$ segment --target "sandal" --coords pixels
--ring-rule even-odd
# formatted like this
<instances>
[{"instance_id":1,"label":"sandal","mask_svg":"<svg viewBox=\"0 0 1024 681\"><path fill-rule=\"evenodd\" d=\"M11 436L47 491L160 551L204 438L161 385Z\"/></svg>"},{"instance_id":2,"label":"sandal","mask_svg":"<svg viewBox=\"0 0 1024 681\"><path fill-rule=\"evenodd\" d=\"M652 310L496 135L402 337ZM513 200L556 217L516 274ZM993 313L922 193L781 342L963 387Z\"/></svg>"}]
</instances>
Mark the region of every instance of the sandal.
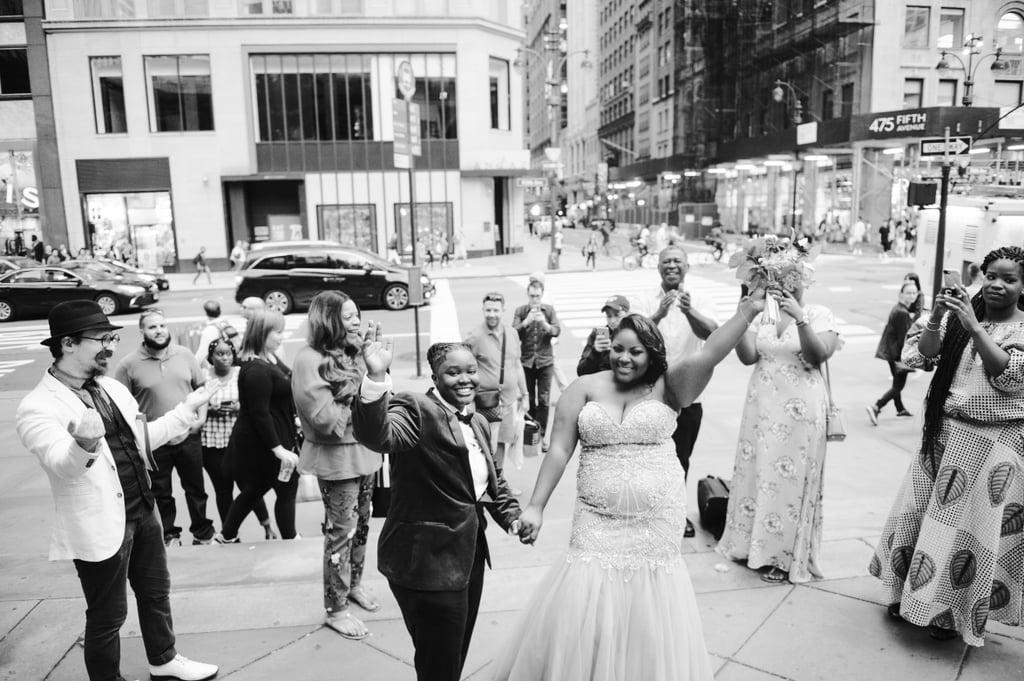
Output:
<instances>
[{"instance_id":1,"label":"sandal","mask_svg":"<svg viewBox=\"0 0 1024 681\"><path fill-rule=\"evenodd\" d=\"M369 631L365 630L365 626L361 621L353 617L347 610L339 612L329 613L325 619L324 625L333 630L343 637L352 640L362 640L369 636ZM344 622L357 627L364 627L363 633L353 633L342 628Z\"/></svg>"},{"instance_id":2,"label":"sandal","mask_svg":"<svg viewBox=\"0 0 1024 681\"><path fill-rule=\"evenodd\" d=\"M901 602L891 603L887 608L888 615L894 619L903 621L904 619L900 613Z\"/></svg>"},{"instance_id":3,"label":"sandal","mask_svg":"<svg viewBox=\"0 0 1024 681\"><path fill-rule=\"evenodd\" d=\"M367 612L375 612L381 608L380 603L367 593L362 586L360 586L350 591L348 595L348 600L354 603Z\"/></svg>"},{"instance_id":4,"label":"sandal","mask_svg":"<svg viewBox=\"0 0 1024 681\"><path fill-rule=\"evenodd\" d=\"M777 584L788 581L788 572L782 570L776 567L773 567L769 570L761 574L760 579L765 582Z\"/></svg>"}]
</instances>

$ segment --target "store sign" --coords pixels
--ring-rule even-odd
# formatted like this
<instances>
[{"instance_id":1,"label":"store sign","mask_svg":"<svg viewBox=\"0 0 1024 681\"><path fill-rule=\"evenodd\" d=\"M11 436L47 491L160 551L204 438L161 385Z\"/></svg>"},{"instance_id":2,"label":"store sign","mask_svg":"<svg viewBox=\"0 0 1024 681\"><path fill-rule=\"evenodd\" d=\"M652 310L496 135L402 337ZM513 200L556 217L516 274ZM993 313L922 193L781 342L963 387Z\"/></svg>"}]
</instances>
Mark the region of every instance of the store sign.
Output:
<instances>
[{"instance_id":1,"label":"store sign","mask_svg":"<svg viewBox=\"0 0 1024 681\"><path fill-rule=\"evenodd\" d=\"M917 109L853 115L850 126L850 141L885 139L931 137L943 136L948 126L951 135L976 134L981 131L994 128L1001 113L997 107L956 107L946 106Z\"/></svg>"},{"instance_id":2,"label":"store sign","mask_svg":"<svg viewBox=\"0 0 1024 681\"><path fill-rule=\"evenodd\" d=\"M0 214L13 215L20 213L37 213L40 206L38 191L36 184L33 153L29 151L16 151L4 152L0 151Z\"/></svg>"},{"instance_id":3,"label":"store sign","mask_svg":"<svg viewBox=\"0 0 1024 681\"><path fill-rule=\"evenodd\" d=\"M870 132L878 134L893 133L908 134L925 133L928 117L927 112L916 112L903 114L879 116L875 117L867 127Z\"/></svg>"}]
</instances>

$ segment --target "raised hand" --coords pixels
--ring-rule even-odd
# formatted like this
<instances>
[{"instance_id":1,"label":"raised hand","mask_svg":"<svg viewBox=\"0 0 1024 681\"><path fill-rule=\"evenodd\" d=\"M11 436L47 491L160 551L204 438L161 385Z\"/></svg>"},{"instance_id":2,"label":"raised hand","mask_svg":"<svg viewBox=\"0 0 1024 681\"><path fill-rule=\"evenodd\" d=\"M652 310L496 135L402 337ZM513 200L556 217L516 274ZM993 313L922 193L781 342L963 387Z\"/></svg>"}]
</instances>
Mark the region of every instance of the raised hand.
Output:
<instances>
[{"instance_id":1,"label":"raised hand","mask_svg":"<svg viewBox=\"0 0 1024 681\"><path fill-rule=\"evenodd\" d=\"M184 401L185 406L192 411L196 411L203 406L209 403L210 399L222 388L224 384L215 378L208 381L203 385L198 388L187 395Z\"/></svg>"},{"instance_id":2,"label":"raised hand","mask_svg":"<svg viewBox=\"0 0 1024 681\"><path fill-rule=\"evenodd\" d=\"M372 380L381 380L393 361L393 339L383 337L382 326L374 321L369 321L363 339L362 355L369 375Z\"/></svg>"},{"instance_id":3,"label":"raised hand","mask_svg":"<svg viewBox=\"0 0 1024 681\"><path fill-rule=\"evenodd\" d=\"M969 294L963 286L957 286L956 294L952 295L940 294L936 299L937 303L951 312L956 315L965 329L971 329L975 327L979 324Z\"/></svg>"},{"instance_id":4,"label":"raised hand","mask_svg":"<svg viewBox=\"0 0 1024 681\"><path fill-rule=\"evenodd\" d=\"M683 291L679 291L676 297L676 303L678 307L684 314L688 313L691 307L691 296L689 292Z\"/></svg>"},{"instance_id":5,"label":"raised hand","mask_svg":"<svg viewBox=\"0 0 1024 681\"><path fill-rule=\"evenodd\" d=\"M521 514L519 520L519 533L520 541L525 544L534 544L543 523L543 511L536 506L530 505Z\"/></svg>"},{"instance_id":6,"label":"raised hand","mask_svg":"<svg viewBox=\"0 0 1024 681\"><path fill-rule=\"evenodd\" d=\"M789 316L793 319L798 321L803 319L804 313L803 309L798 301L790 292L784 289L773 289L771 293L778 303L780 310Z\"/></svg>"},{"instance_id":7,"label":"raised hand","mask_svg":"<svg viewBox=\"0 0 1024 681\"><path fill-rule=\"evenodd\" d=\"M82 449L92 452L99 441L105 434L105 427L99 412L91 408L87 408L78 423L69 423L68 430L76 442Z\"/></svg>"}]
</instances>

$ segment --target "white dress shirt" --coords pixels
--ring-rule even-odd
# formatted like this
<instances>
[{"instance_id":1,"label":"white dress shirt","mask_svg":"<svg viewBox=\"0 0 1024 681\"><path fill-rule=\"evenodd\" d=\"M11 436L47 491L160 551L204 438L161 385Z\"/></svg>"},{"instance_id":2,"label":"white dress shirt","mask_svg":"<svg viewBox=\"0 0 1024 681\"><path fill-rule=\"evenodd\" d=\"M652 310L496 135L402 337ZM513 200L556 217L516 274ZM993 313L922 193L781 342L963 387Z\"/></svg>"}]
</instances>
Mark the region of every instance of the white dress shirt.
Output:
<instances>
[{"instance_id":1,"label":"white dress shirt","mask_svg":"<svg viewBox=\"0 0 1024 681\"><path fill-rule=\"evenodd\" d=\"M677 306L672 306L657 326L662 333L666 346L667 361L670 366L678 362L683 358L700 350L704 341L695 335L685 315ZM630 311L650 317L657 311L666 292L659 286L657 291L632 301ZM679 287L690 294L691 308L715 323L719 323L714 313L714 303L708 297L698 290L689 290L684 286Z\"/></svg>"},{"instance_id":2,"label":"white dress shirt","mask_svg":"<svg viewBox=\"0 0 1024 681\"><path fill-rule=\"evenodd\" d=\"M460 429L468 450L468 456L476 500L481 499L486 492L489 479L488 468L484 453L470 425L457 420ZM374 402L392 389L392 383L390 374L386 375L385 381L379 382L372 380L367 373L363 380L360 392L360 398L363 403ZM454 413L466 415L468 408L459 409L444 400L435 389L431 389L445 408Z\"/></svg>"}]
</instances>

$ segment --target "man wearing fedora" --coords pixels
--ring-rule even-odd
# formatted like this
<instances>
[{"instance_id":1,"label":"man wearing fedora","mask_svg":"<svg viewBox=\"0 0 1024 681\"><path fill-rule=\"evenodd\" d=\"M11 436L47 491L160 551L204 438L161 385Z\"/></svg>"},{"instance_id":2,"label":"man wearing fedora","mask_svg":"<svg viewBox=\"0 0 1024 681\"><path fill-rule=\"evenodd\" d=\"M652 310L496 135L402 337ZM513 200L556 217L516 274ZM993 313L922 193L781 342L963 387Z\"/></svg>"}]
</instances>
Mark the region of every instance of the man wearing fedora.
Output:
<instances>
[{"instance_id":1,"label":"man wearing fedora","mask_svg":"<svg viewBox=\"0 0 1024 681\"><path fill-rule=\"evenodd\" d=\"M152 679L198 681L215 677L219 668L185 658L176 652L169 600L170 581L162 528L150 486L151 449L189 431L217 387L210 383L192 392L166 415L147 424L134 398L122 384L105 376L121 327L112 324L94 301L70 301L56 305L49 313L50 337L43 341L55 360L38 385L20 402L16 416L17 432L24 446L37 456L49 479L56 512L49 557L53 560L73 559L87 604L83 656L90 681L121 681L119 631L127 616L127 584L130 580L136 598L141 632Z\"/></svg>"}]
</instances>

